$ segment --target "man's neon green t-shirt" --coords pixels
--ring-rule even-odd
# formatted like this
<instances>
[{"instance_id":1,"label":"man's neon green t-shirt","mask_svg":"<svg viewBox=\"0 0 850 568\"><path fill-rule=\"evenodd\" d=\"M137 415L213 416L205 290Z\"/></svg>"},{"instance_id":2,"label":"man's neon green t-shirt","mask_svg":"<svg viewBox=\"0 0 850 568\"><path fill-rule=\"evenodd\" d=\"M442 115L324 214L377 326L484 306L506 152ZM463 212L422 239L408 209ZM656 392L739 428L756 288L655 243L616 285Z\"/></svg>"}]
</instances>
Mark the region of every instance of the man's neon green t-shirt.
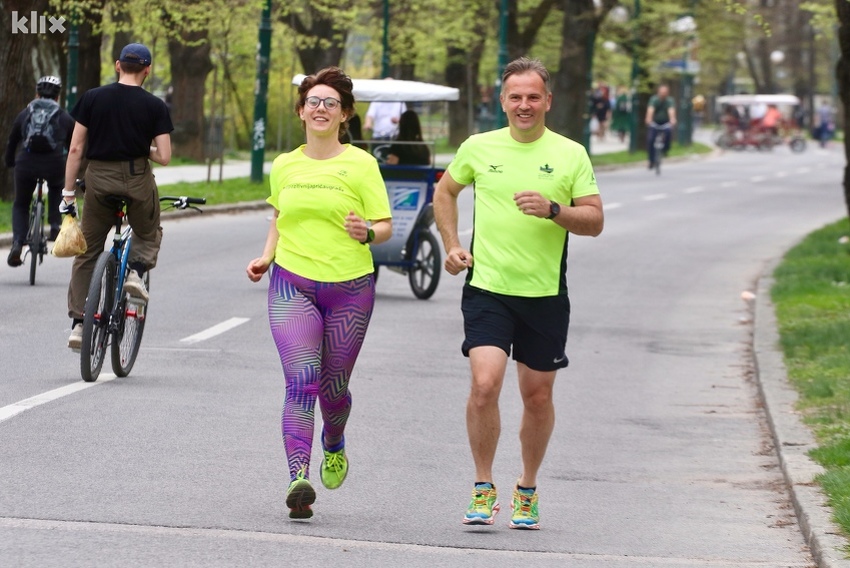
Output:
<instances>
[{"instance_id":1,"label":"man's neon green t-shirt","mask_svg":"<svg viewBox=\"0 0 850 568\"><path fill-rule=\"evenodd\" d=\"M514 203L513 194L523 191L535 191L565 207L569 207L574 199L599 193L591 163L584 146L547 129L540 139L530 143L521 143L511 137L509 127L471 136L460 147L448 170L454 180L462 184L474 183L474 212L472 246L473 264L467 277L472 286L495 293L525 297L545 297L566 293L566 273L568 232L551 220L523 214Z\"/></svg>"},{"instance_id":2,"label":"man's neon green t-shirt","mask_svg":"<svg viewBox=\"0 0 850 568\"><path fill-rule=\"evenodd\" d=\"M387 192L376 159L368 153L349 144L344 151L333 159L315 160L303 154L303 145L291 152L279 155L274 161L270 173L270 197L266 200L278 210L277 228L280 236L276 247L275 262L289 271L309 279L321 282L340 282L358 278L374 271L370 248L351 238L345 230L345 218L351 210L365 220L388 219L391 215Z\"/></svg>"}]
</instances>

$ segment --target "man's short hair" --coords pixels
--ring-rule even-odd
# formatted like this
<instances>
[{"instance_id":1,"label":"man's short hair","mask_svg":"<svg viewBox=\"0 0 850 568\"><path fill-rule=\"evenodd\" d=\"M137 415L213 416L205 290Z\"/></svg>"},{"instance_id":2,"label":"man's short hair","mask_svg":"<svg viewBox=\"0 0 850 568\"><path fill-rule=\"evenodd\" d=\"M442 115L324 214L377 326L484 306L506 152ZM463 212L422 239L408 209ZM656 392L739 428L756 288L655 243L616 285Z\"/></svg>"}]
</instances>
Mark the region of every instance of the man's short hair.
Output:
<instances>
[{"instance_id":1,"label":"man's short hair","mask_svg":"<svg viewBox=\"0 0 850 568\"><path fill-rule=\"evenodd\" d=\"M520 57L508 63L503 72L501 81L503 85L510 76L517 74L523 74L529 72L537 73L543 81L547 92L551 92L550 83L550 74L546 68L539 59L534 58Z\"/></svg>"}]
</instances>

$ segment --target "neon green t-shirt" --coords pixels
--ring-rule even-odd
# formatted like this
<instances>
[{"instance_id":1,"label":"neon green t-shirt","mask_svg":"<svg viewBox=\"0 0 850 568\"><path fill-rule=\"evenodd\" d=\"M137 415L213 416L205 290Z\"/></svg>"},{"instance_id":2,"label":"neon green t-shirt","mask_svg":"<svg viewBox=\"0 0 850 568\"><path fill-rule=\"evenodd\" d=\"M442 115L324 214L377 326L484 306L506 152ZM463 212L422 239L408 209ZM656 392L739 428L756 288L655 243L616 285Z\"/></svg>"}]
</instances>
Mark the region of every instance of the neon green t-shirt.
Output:
<instances>
[{"instance_id":1,"label":"neon green t-shirt","mask_svg":"<svg viewBox=\"0 0 850 568\"><path fill-rule=\"evenodd\" d=\"M495 293L525 297L545 297L566 293L566 272L568 232L551 220L525 215L516 206L513 197L519 191L535 191L565 207L569 207L573 199L598 194L598 188L589 158L583 146L547 129L539 139L530 143L520 143L513 139L508 127L471 136L460 147L448 170L454 180L462 184L474 183L474 213L472 247L473 265L467 277L472 286Z\"/></svg>"},{"instance_id":2,"label":"neon green t-shirt","mask_svg":"<svg viewBox=\"0 0 850 568\"><path fill-rule=\"evenodd\" d=\"M365 220L388 219L391 215L387 192L376 159L366 152L353 146L347 145L346 149L336 157L324 160L315 160L304 155L303 146L275 158L270 173L270 197L266 200L278 210L277 228L280 235L275 251L275 262L289 271L309 279L321 282L341 282L357 278L373 272L373 263L370 249L350 237L344 228L345 218L351 210Z\"/></svg>"}]
</instances>

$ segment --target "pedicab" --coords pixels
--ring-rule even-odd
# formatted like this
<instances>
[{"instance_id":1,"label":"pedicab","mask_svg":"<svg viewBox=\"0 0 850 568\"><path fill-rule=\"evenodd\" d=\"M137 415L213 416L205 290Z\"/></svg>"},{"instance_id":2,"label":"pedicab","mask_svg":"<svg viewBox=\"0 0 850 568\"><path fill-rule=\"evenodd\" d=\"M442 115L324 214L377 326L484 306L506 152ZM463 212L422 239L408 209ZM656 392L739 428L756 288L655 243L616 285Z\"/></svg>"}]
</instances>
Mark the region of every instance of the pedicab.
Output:
<instances>
[{"instance_id":1,"label":"pedicab","mask_svg":"<svg viewBox=\"0 0 850 568\"><path fill-rule=\"evenodd\" d=\"M429 146L432 164L423 166L403 165L391 165L384 163L387 151L396 141L351 140L352 144L364 146L377 157L387 190L392 213L393 233L389 240L378 245L370 245L375 265L375 275L376 281L382 265L389 270L407 276L413 293L418 299L428 299L434 294L439 282L442 261L440 241L431 228L434 222L433 206L432 202L435 185L445 170L435 166L434 142L419 142ZM411 103L453 101L459 100L459 89L417 81L395 80L353 79L353 94L357 102L373 102L378 101ZM306 75L301 74L294 77L292 81L293 85L300 85Z\"/></svg>"},{"instance_id":2,"label":"pedicab","mask_svg":"<svg viewBox=\"0 0 850 568\"><path fill-rule=\"evenodd\" d=\"M762 150L772 150L775 146L787 144L794 153L802 153L806 148L806 142L801 129L794 119L792 110L801 104L799 97L788 94L738 94L718 97L716 102L720 111L723 127L715 139L715 143L721 148L740 150L751 148ZM731 114L723 112L723 108L743 108L746 112L741 115L750 116L750 109L759 104L764 107L775 106L781 113L781 118L774 127L765 128L760 119L752 119L747 122L742 116L738 119L731 118Z\"/></svg>"}]
</instances>

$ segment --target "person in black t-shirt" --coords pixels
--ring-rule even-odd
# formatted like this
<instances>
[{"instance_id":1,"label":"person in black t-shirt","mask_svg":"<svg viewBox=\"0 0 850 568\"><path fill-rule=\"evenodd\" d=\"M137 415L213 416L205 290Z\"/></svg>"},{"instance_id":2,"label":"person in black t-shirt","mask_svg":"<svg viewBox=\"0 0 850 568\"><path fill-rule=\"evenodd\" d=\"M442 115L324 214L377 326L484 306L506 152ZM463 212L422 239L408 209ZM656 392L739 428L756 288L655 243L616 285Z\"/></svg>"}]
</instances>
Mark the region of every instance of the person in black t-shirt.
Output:
<instances>
[{"instance_id":1,"label":"person in black t-shirt","mask_svg":"<svg viewBox=\"0 0 850 568\"><path fill-rule=\"evenodd\" d=\"M29 209L34 189L39 178L46 180L48 221L51 227L48 240L55 240L61 223L61 216L59 210L64 179L65 161L65 151L69 146L75 120L56 102L61 91L61 80L54 76L46 76L39 79L36 86L37 101L48 101L55 106L56 112L49 121L50 131L43 134L49 137L56 147L51 150L33 144L27 148L27 124L31 117L30 104L14 120L6 148L5 161L7 168L14 168L15 192L12 213L13 240L7 263L13 267L20 266L22 250L28 231Z\"/></svg>"},{"instance_id":2,"label":"person in black t-shirt","mask_svg":"<svg viewBox=\"0 0 850 568\"><path fill-rule=\"evenodd\" d=\"M73 214L75 206L75 184L84 150L88 164L85 175L86 195L81 227L87 243L87 252L77 257L73 265L68 295L68 312L72 320L72 332L68 342L70 348L79 349L82 342L82 321L84 304L94 266L114 222L114 208L105 202L104 197L112 195L123 197L127 202L127 219L133 230L133 241L129 261L130 270L123 291L144 304L149 297L142 278L145 272L155 266L162 236L158 192L149 160L167 166L171 157L170 133L174 128L165 102L141 88L150 71L151 53L143 44L133 43L124 47L115 66L119 76L118 82L86 91L71 112L76 122L72 137L66 167L62 210Z\"/></svg>"},{"instance_id":3,"label":"person in black t-shirt","mask_svg":"<svg viewBox=\"0 0 850 568\"><path fill-rule=\"evenodd\" d=\"M423 141L420 124L417 113L412 110L406 110L399 119L399 132L396 142L414 142L402 144L393 143L388 152L386 163L390 165L431 165L430 151Z\"/></svg>"}]
</instances>

